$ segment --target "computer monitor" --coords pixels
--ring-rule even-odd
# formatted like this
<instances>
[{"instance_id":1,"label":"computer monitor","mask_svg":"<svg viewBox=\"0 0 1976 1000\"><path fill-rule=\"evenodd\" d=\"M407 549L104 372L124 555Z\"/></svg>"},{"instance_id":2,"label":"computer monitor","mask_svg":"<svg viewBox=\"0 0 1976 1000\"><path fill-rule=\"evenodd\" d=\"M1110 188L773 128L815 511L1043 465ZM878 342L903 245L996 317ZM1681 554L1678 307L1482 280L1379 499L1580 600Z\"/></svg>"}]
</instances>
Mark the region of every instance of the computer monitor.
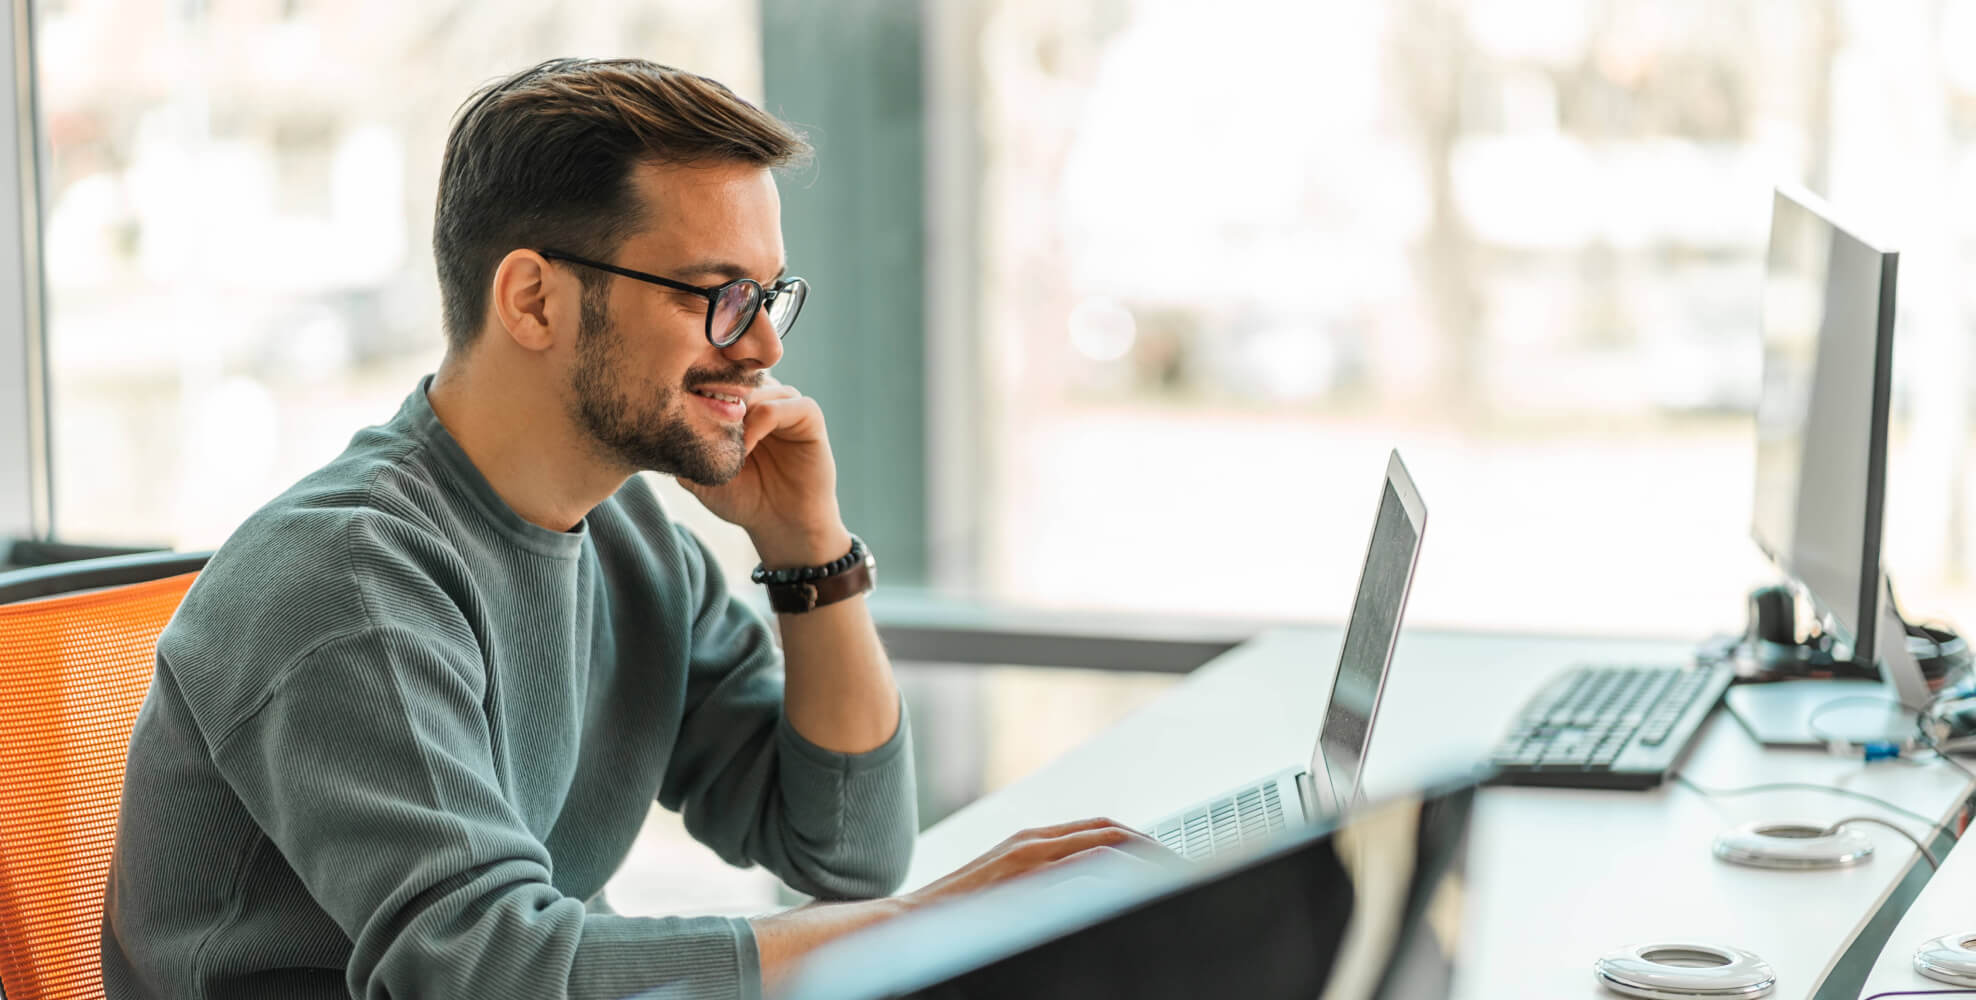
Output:
<instances>
[{"instance_id":1,"label":"computer monitor","mask_svg":"<svg viewBox=\"0 0 1976 1000\"><path fill-rule=\"evenodd\" d=\"M1472 776L1371 804L1293 835L1261 852L1165 870L1137 861L1098 860L1062 873L1032 876L911 914L823 947L798 970L781 1000L875 1000L879 998L1073 1000L1102 996L1146 998L1245 997L1324 997L1339 1000L1428 1000L1449 995L1461 926L1464 859L1474 797Z\"/></svg>"},{"instance_id":2,"label":"computer monitor","mask_svg":"<svg viewBox=\"0 0 1976 1000\"><path fill-rule=\"evenodd\" d=\"M1859 663L1871 665L1889 652L1882 645L1905 645L1904 635L1882 635L1881 570L1898 256L1837 222L1826 202L1801 188L1779 187L1775 193L1763 299L1763 378L1757 413L1757 455L1752 537L1765 554L1812 600L1825 625Z\"/></svg>"},{"instance_id":3,"label":"computer monitor","mask_svg":"<svg viewBox=\"0 0 1976 1000\"><path fill-rule=\"evenodd\" d=\"M1372 722L1376 714L1419 552L1427 510L1396 450L1389 460L1366 556L1344 638L1323 725L1309 769L1313 782L1326 781L1331 805L1342 810L1355 802L1362 780L1362 768Z\"/></svg>"}]
</instances>

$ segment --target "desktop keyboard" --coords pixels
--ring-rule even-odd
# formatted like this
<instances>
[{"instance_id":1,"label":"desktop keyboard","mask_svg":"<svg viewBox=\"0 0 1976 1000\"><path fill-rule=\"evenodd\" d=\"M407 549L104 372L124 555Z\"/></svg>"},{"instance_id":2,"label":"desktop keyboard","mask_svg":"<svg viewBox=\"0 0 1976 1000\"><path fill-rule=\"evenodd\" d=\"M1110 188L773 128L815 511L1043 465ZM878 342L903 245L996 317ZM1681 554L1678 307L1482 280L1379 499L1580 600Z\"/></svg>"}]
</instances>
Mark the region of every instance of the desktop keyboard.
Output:
<instances>
[{"instance_id":1,"label":"desktop keyboard","mask_svg":"<svg viewBox=\"0 0 1976 1000\"><path fill-rule=\"evenodd\" d=\"M1493 784L1636 789L1655 787L1667 777L1733 678L1728 664L1690 667L1598 665L1576 667L1565 672L1523 706L1516 721L1492 754Z\"/></svg>"},{"instance_id":2,"label":"desktop keyboard","mask_svg":"<svg viewBox=\"0 0 1976 1000\"><path fill-rule=\"evenodd\" d=\"M1160 843L1188 860L1200 860L1245 844L1254 845L1282 832L1286 825L1276 781L1270 780L1195 808L1154 825L1151 833Z\"/></svg>"}]
</instances>

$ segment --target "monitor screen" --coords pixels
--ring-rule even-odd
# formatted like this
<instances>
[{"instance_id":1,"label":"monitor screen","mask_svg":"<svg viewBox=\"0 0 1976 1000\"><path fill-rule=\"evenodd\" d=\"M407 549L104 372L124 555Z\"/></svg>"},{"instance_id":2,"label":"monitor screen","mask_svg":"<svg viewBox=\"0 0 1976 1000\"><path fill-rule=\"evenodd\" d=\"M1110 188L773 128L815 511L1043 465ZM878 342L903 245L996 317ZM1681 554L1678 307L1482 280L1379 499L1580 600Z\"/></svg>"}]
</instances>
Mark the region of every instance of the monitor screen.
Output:
<instances>
[{"instance_id":1,"label":"monitor screen","mask_svg":"<svg viewBox=\"0 0 1976 1000\"><path fill-rule=\"evenodd\" d=\"M1463 867L1474 789L1465 782L1377 802L1349 815L1342 826L1309 830L1250 855L1163 870L1142 862L1094 861L992 888L891 921L826 946L806 960L783 1000L871 1000L909 997L930 1000L1247 997L1321 997L1351 1000L1447 997L1450 988L1463 914Z\"/></svg>"},{"instance_id":2,"label":"monitor screen","mask_svg":"<svg viewBox=\"0 0 1976 1000\"><path fill-rule=\"evenodd\" d=\"M1763 378L1757 413L1756 474L1752 534L1760 548L1811 597L1863 662L1874 660L1886 459L1896 254L1881 251L1835 223L1823 203L1807 193L1779 190L1775 197L1763 299Z\"/></svg>"},{"instance_id":3,"label":"monitor screen","mask_svg":"<svg viewBox=\"0 0 1976 1000\"><path fill-rule=\"evenodd\" d=\"M1424 526L1425 508L1396 452L1390 458L1357 591L1346 627L1332 688L1311 769L1312 782L1328 782L1332 808L1350 805L1359 788L1365 753L1392 651L1397 638Z\"/></svg>"}]
</instances>

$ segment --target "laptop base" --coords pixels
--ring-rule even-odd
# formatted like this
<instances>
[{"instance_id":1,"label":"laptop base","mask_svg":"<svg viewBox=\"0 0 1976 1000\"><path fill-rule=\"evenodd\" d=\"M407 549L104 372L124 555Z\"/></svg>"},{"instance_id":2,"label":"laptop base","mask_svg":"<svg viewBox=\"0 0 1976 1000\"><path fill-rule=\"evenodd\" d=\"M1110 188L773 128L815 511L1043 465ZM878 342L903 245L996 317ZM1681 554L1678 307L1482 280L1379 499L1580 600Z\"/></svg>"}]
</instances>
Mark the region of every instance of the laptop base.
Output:
<instances>
[{"instance_id":1,"label":"laptop base","mask_svg":"<svg viewBox=\"0 0 1976 1000\"><path fill-rule=\"evenodd\" d=\"M1238 849L1255 847L1288 831L1308 825L1305 793L1299 788L1304 772L1291 768L1151 823L1147 828L1151 836L1177 854L1190 860L1199 860Z\"/></svg>"}]
</instances>

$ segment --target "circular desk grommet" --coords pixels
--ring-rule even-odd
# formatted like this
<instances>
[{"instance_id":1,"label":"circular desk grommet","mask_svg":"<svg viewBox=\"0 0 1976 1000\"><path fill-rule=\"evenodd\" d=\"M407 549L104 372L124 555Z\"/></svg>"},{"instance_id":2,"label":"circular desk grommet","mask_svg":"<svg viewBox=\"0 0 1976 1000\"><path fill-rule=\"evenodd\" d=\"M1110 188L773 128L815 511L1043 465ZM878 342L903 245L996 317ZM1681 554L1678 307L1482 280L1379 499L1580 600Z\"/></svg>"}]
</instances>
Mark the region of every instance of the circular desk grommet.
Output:
<instances>
[{"instance_id":1,"label":"circular desk grommet","mask_svg":"<svg viewBox=\"0 0 1976 1000\"><path fill-rule=\"evenodd\" d=\"M1941 982L1961 987L1976 987L1976 932L1943 936L1926 942L1917 949L1913 962L1915 970L1922 975Z\"/></svg>"},{"instance_id":2,"label":"circular desk grommet","mask_svg":"<svg viewBox=\"0 0 1976 1000\"><path fill-rule=\"evenodd\" d=\"M1640 946L1613 951L1600 958L1595 966L1596 977L1608 990L1647 1000L1693 1000L1697 998L1720 998L1724 1000L1748 1000L1768 995L1775 988L1775 973L1767 963L1748 951L1689 942L1675 942Z\"/></svg>"},{"instance_id":3,"label":"circular desk grommet","mask_svg":"<svg viewBox=\"0 0 1976 1000\"><path fill-rule=\"evenodd\" d=\"M1867 860L1875 850L1872 840L1857 830L1847 827L1828 833L1825 828L1809 824L1760 821L1746 824L1721 832L1714 841L1713 852L1717 858L1739 865L1780 870L1816 870L1851 866Z\"/></svg>"}]
</instances>

